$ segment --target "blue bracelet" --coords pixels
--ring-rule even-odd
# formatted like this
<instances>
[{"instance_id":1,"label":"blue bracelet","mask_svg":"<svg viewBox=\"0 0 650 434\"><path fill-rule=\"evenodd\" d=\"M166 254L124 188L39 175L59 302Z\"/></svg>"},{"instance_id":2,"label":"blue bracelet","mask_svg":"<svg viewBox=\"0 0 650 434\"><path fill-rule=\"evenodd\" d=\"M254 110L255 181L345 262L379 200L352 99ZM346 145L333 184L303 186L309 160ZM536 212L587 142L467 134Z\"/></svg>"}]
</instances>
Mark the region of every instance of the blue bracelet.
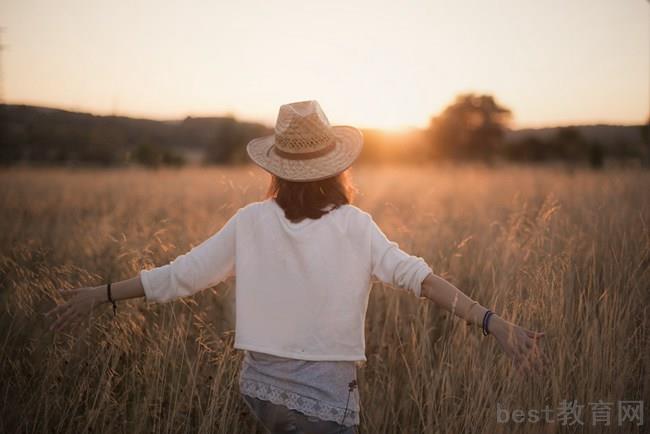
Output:
<instances>
[{"instance_id":1,"label":"blue bracelet","mask_svg":"<svg viewBox=\"0 0 650 434\"><path fill-rule=\"evenodd\" d=\"M484 336L487 336L489 333L488 326L490 317L495 313L490 310L487 310L484 316L482 324L482 331Z\"/></svg>"}]
</instances>

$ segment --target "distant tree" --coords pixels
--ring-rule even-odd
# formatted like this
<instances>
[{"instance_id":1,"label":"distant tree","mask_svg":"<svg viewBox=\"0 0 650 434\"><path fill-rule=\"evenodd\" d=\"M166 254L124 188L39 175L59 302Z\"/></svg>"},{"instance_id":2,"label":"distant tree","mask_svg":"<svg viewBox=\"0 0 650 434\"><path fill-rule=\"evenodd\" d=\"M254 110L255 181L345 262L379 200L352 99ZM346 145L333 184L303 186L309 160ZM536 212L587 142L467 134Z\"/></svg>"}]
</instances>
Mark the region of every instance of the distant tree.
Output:
<instances>
[{"instance_id":1,"label":"distant tree","mask_svg":"<svg viewBox=\"0 0 650 434\"><path fill-rule=\"evenodd\" d=\"M646 153L644 161L646 166L650 168L650 116L649 116L645 125L640 126L641 131L641 135L646 148Z\"/></svg>"},{"instance_id":2,"label":"distant tree","mask_svg":"<svg viewBox=\"0 0 650 434\"><path fill-rule=\"evenodd\" d=\"M147 167L158 167L162 162L162 154L153 146L149 144L139 145L132 153L131 156L132 161Z\"/></svg>"},{"instance_id":3,"label":"distant tree","mask_svg":"<svg viewBox=\"0 0 650 434\"><path fill-rule=\"evenodd\" d=\"M4 104L0 104L0 164L6 164L11 163L17 160L19 156L18 147L9 140L9 126L7 110L7 106Z\"/></svg>"},{"instance_id":4,"label":"distant tree","mask_svg":"<svg viewBox=\"0 0 650 434\"><path fill-rule=\"evenodd\" d=\"M175 167L181 167L186 164L186 160L181 154L174 152L170 150L163 150L161 161L163 165Z\"/></svg>"},{"instance_id":5,"label":"distant tree","mask_svg":"<svg viewBox=\"0 0 650 434\"><path fill-rule=\"evenodd\" d=\"M527 136L517 141L509 144L505 150L505 156L510 159L520 161L542 162L552 158L552 150L547 143L538 137L532 136Z\"/></svg>"},{"instance_id":6,"label":"distant tree","mask_svg":"<svg viewBox=\"0 0 650 434\"><path fill-rule=\"evenodd\" d=\"M559 128L555 136L549 144L553 150L553 153L558 157L573 163L586 160L589 154L589 145L577 127L571 126Z\"/></svg>"},{"instance_id":7,"label":"distant tree","mask_svg":"<svg viewBox=\"0 0 650 434\"><path fill-rule=\"evenodd\" d=\"M252 138L263 136L271 133L266 126L258 124L240 122L233 118L227 118L218 128L213 140L207 148L205 157L206 163L216 163L218 164L231 163L239 164L247 161L246 150L246 145Z\"/></svg>"},{"instance_id":8,"label":"distant tree","mask_svg":"<svg viewBox=\"0 0 650 434\"><path fill-rule=\"evenodd\" d=\"M228 162L233 151L236 146L241 144L245 139L241 127L234 118L228 118L218 129L212 142L206 150L206 161L212 163L224 163Z\"/></svg>"},{"instance_id":9,"label":"distant tree","mask_svg":"<svg viewBox=\"0 0 650 434\"><path fill-rule=\"evenodd\" d=\"M148 167L153 168L165 165L179 167L185 164L185 159L179 154L171 150L149 144L144 144L138 146L131 154L130 158L132 162Z\"/></svg>"},{"instance_id":10,"label":"distant tree","mask_svg":"<svg viewBox=\"0 0 650 434\"><path fill-rule=\"evenodd\" d=\"M599 169L603 167L604 163L604 149L602 145L598 142L595 141L590 144L589 149L589 158L590 166L595 169Z\"/></svg>"},{"instance_id":11,"label":"distant tree","mask_svg":"<svg viewBox=\"0 0 650 434\"><path fill-rule=\"evenodd\" d=\"M460 95L439 115L431 119L429 130L434 152L438 156L463 159L465 158L490 160L502 141L512 114L510 110L496 102L492 95L478 95L470 93Z\"/></svg>"}]
</instances>

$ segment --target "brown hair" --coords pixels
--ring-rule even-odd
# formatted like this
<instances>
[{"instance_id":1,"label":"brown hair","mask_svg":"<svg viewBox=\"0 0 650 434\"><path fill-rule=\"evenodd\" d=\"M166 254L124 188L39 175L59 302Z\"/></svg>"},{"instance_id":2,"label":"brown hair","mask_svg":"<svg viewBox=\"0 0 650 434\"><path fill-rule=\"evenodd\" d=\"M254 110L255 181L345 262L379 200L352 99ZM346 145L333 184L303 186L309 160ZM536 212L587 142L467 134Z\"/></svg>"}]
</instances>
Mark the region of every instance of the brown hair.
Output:
<instances>
[{"instance_id":1,"label":"brown hair","mask_svg":"<svg viewBox=\"0 0 650 434\"><path fill-rule=\"evenodd\" d=\"M334 209L342 205L351 203L357 190L353 185L348 169L336 175L322 180L304 182L292 181L284 179L272 174L270 184L265 198L273 198L284 211L286 218L295 223L299 222L306 218L317 219L330 211L321 209L332 204Z\"/></svg>"}]
</instances>

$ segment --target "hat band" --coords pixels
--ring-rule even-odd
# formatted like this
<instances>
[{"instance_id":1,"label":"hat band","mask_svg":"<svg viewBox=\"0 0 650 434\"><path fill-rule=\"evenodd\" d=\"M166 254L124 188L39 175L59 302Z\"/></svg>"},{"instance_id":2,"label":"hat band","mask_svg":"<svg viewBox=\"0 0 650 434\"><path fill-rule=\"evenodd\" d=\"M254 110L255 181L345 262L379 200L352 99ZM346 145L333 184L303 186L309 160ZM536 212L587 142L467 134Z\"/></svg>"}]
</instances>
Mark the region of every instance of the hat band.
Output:
<instances>
[{"instance_id":1,"label":"hat band","mask_svg":"<svg viewBox=\"0 0 650 434\"><path fill-rule=\"evenodd\" d=\"M320 157L325 155L334 149L336 145L336 142L332 142L332 143L321 149L316 151L300 153L288 152L279 149L273 144L267 152L267 156L272 149L275 154L283 158L293 160L302 160L315 158Z\"/></svg>"}]
</instances>

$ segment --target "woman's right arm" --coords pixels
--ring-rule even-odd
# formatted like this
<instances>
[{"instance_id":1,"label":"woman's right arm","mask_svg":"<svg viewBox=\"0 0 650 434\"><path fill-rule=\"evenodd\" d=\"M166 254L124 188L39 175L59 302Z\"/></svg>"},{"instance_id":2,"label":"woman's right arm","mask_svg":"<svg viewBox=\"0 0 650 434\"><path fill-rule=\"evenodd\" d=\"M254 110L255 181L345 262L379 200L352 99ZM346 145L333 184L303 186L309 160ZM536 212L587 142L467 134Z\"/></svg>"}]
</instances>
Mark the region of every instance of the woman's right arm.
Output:
<instances>
[{"instance_id":1,"label":"woman's right arm","mask_svg":"<svg viewBox=\"0 0 650 434\"><path fill-rule=\"evenodd\" d=\"M59 331L68 325L72 324L86 317L96 307L103 304L110 304L108 297L107 285L70 289L65 289L60 291L62 295L71 297L65 302L46 313L46 317L57 318L50 327L50 330ZM144 297L145 293L140 276L138 276L111 284L111 297L116 301Z\"/></svg>"},{"instance_id":2,"label":"woman's right arm","mask_svg":"<svg viewBox=\"0 0 650 434\"><path fill-rule=\"evenodd\" d=\"M160 303L191 295L199 291L215 285L234 274L235 256L235 232L238 211L229 219L219 231L188 252L177 257L168 264L149 270L141 270L138 276L111 284L111 296L114 301L143 297L147 300ZM70 298L47 313L46 316L56 318L50 328L57 331L88 316L96 306L109 303L107 286L105 285L66 290L61 290L61 294Z\"/></svg>"}]
</instances>

